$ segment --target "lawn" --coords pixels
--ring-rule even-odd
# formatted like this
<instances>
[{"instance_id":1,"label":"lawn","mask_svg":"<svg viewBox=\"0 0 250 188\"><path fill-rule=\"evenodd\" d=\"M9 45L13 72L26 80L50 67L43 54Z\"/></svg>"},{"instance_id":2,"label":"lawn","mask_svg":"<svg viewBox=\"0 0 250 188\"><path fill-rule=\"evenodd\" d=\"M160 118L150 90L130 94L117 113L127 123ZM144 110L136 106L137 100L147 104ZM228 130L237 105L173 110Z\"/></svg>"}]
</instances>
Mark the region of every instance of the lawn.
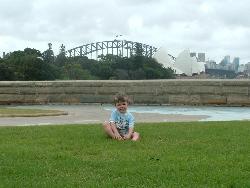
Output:
<instances>
[{"instance_id":1,"label":"lawn","mask_svg":"<svg viewBox=\"0 0 250 188\"><path fill-rule=\"evenodd\" d=\"M142 135L140 142L124 141L116 141L107 138L102 131L101 125L67 125L20 127L0 127L0 187L69 187L165 187L250 187L250 122L233 121L231 122L209 122L137 124L136 130Z\"/></svg>"},{"instance_id":2,"label":"lawn","mask_svg":"<svg viewBox=\"0 0 250 188\"><path fill-rule=\"evenodd\" d=\"M69 113L58 110L53 110L35 109L24 109L12 107L0 107L0 118L3 117L31 117L48 116L66 115Z\"/></svg>"}]
</instances>

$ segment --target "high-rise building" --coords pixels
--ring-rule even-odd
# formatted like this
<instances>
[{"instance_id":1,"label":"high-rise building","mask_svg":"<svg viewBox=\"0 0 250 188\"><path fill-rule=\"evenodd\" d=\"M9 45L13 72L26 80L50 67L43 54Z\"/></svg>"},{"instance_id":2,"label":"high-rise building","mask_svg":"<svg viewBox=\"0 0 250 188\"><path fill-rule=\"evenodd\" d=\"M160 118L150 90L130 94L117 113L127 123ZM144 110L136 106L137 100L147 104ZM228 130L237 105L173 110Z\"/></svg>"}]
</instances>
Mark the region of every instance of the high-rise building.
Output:
<instances>
[{"instance_id":1,"label":"high-rise building","mask_svg":"<svg viewBox=\"0 0 250 188\"><path fill-rule=\"evenodd\" d=\"M233 60L232 64L233 64L235 70L238 71L240 58L239 57L235 57Z\"/></svg>"},{"instance_id":2,"label":"high-rise building","mask_svg":"<svg viewBox=\"0 0 250 188\"><path fill-rule=\"evenodd\" d=\"M216 69L217 67L216 66L216 62L213 60L208 60L210 61L206 61L205 65L207 69Z\"/></svg>"},{"instance_id":3,"label":"high-rise building","mask_svg":"<svg viewBox=\"0 0 250 188\"><path fill-rule=\"evenodd\" d=\"M196 57L196 52L191 52L190 55L192 57Z\"/></svg>"},{"instance_id":4,"label":"high-rise building","mask_svg":"<svg viewBox=\"0 0 250 188\"><path fill-rule=\"evenodd\" d=\"M246 65L243 64L239 65L238 70L238 72L244 72L245 68L245 66Z\"/></svg>"},{"instance_id":5,"label":"high-rise building","mask_svg":"<svg viewBox=\"0 0 250 188\"><path fill-rule=\"evenodd\" d=\"M245 70L249 77L250 75L250 62L249 62L245 64Z\"/></svg>"},{"instance_id":6,"label":"high-rise building","mask_svg":"<svg viewBox=\"0 0 250 188\"><path fill-rule=\"evenodd\" d=\"M224 57L220 63L221 66L228 66L226 65L230 64L230 56L228 55Z\"/></svg>"},{"instance_id":7,"label":"high-rise building","mask_svg":"<svg viewBox=\"0 0 250 188\"><path fill-rule=\"evenodd\" d=\"M198 62L205 62L205 53L198 53Z\"/></svg>"},{"instance_id":8,"label":"high-rise building","mask_svg":"<svg viewBox=\"0 0 250 188\"><path fill-rule=\"evenodd\" d=\"M230 63L230 55L228 55L224 57L225 63L228 64Z\"/></svg>"}]
</instances>

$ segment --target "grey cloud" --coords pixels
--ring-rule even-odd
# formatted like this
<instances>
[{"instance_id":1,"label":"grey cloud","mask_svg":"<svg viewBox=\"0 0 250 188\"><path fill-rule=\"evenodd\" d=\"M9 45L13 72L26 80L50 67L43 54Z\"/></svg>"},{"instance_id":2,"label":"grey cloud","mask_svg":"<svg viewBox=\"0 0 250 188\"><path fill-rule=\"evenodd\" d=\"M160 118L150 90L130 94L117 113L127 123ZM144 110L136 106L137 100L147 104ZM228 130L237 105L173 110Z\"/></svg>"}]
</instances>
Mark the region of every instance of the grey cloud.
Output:
<instances>
[{"instance_id":1,"label":"grey cloud","mask_svg":"<svg viewBox=\"0 0 250 188\"><path fill-rule=\"evenodd\" d=\"M116 0L117 4L123 6L138 6L143 5L147 4L146 5L150 3L151 5L151 3L154 4L162 2L164 0L157 0L159 1L151 0Z\"/></svg>"},{"instance_id":2,"label":"grey cloud","mask_svg":"<svg viewBox=\"0 0 250 188\"><path fill-rule=\"evenodd\" d=\"M1 38L11 37L11 41L28 41L41 44L49 42L62 43L66 43L73 47L73 45L81 45L85 43L100 40L113 40L116 34L121 34L125 36L127 40L136 40L140 42L144 42L158 47L163 44L167 44L170 51L178 51L187 47L205 50L213 56L228 52L232 53L245 54L250 48L248 41L250 33L250 19L248 15L248 11L250 7L248 0L235 1L229 0L184 0L180 1L172 0L162 0L158 1L152 0L94 0L90 1L82 0L55 0L51 1L43 0L13 0L9 1L5 0L0 0L0 50L2 45ZM137 18L141 19L141 25L136 29L129 25L129 21ZM226 34L231 31L232 36ZM9 46L13 45L10 42ZM137 25L132 26L137 27Z\"/></svg>"}]
</instances>

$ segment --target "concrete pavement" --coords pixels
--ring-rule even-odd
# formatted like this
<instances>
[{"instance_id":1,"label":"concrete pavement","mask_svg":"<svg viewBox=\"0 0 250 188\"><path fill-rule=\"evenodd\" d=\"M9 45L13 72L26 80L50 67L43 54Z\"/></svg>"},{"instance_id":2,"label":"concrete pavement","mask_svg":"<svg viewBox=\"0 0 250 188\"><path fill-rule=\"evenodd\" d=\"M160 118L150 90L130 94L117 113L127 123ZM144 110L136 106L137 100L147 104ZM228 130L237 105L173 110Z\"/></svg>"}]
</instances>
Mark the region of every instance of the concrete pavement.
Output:
<instances>
[{"instance_id":1,"label":"concrete pavement","mask_svg":"<svg viewBox=\"0 0 250 188\"><path fill-rule=\"evenodd\" d=\"M105 105L95 104L90 104L68 105L60 105L27 105L15 106L15 108L19 108L48 109L60 110L68 112L68 115L54 116L32 117L5 117L0 118L0 126L20 126L41 125L46 125L69 124L100 124L106 120L108 120L110 115L111 111L105 109ZM178 122L197 121L206 118L206 116L200 115L171 115L167 114L145 113L133 113L137 122ZM14 106L9 106L12 107Z\"/></svg>"}]
</instances>

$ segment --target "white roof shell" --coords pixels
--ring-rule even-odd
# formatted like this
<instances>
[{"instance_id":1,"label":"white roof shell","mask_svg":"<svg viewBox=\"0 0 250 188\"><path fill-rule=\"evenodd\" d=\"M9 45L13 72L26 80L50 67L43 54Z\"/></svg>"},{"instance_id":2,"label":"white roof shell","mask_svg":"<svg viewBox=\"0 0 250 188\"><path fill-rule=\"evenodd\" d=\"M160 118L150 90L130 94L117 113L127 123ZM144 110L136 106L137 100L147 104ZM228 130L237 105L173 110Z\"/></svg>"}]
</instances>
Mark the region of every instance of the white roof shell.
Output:
<instances>
[{"instance_id":1,"label":"white roof shell","mask_svg":"<svg viewBox=\"0 0 250 188\"><path fill-rule=\"evenodd\" d=\"M200 74L201 72L205 72L205 63L203 62L197 62L197 58L196 57L192 57L190 56L190 52L189 50L185 50L180 53L177 57L175 61L170 56L167 52L165 48L162 47L157 50L153 57L157 60L157 62L162 64L165 68L172 68L175 72L177 74L186 74L187 76L191 76L195 73Z\"/></svg>"},{"instance_id":2,"label":"white roof shell","mask_svg":"<svg viewBox=\"0 0 250 188\"><path fill-rule=\"evenodd\" d=\"M170 56L168 54L166 49L162 47L161 48L160 47L154 55L154 56L152 57L156 59L158 63L162 64L165 68L173 68L174 64L174 62Z\"/></svg>"}]
</instances>

